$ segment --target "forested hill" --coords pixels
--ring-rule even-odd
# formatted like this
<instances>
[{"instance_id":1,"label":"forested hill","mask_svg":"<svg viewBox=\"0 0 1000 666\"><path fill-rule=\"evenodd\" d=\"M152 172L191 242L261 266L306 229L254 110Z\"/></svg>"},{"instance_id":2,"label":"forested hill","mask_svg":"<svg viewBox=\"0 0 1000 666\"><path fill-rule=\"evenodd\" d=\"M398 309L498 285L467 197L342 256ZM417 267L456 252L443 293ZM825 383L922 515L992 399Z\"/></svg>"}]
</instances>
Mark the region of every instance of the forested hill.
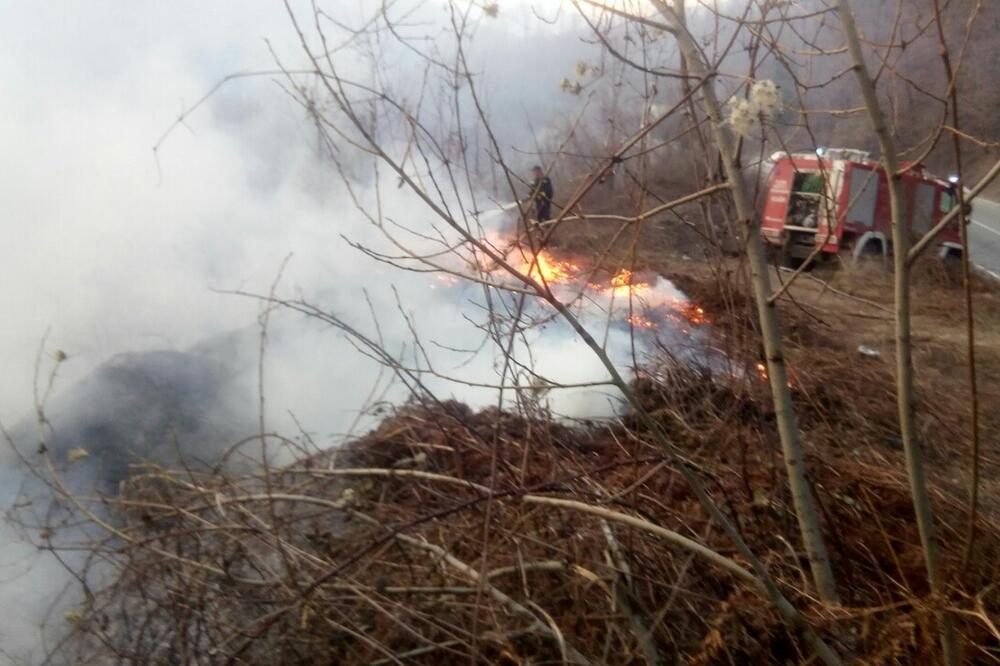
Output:
<instances>
[{"instance_id":1,"label":"forested hill","mask_svg":"<svg viewBox=\"0 0 1000 666\"><path fill-rule=\"evenodd\" d=\"M870 65L883 68L881 78L891 83L883 88L887 111L901 146L911 159L923 156L933 143L934 147L925 160L929 167L943 174L955 167L950 131L954 123L940 91L946 89L947 76L942 53L941 35L934 20L938 6L943 18L943 36L951 52L952 66L958 71L959 131L971 138L963 142L966 169L974 176L987 156L1000 150L1000 19L1000 2L975 0L877 0L855 4L858 22L867 42L878 46L884 62L871 61ZM834 57L811 57L821 49L828 52L842 49L843 41L835 15L827 12L802 23L797 31L801 43L768 65L769 73L787 91L795 90L795 79L809 86L805 106L813 110L808 121L815 137L829 145L859 147L878 153L869 129L869 120L862 112L853 77L845 75L850 65L846 52ZM799 9L803 14L823 9L827 3L818 0ZM786 105L793 110L801 106L799 100L786 98ZM785 116L785 122L801 123L794 113ZM979 10L973 21L967 19L978 4Z\"/></svg>"}]
</instances>

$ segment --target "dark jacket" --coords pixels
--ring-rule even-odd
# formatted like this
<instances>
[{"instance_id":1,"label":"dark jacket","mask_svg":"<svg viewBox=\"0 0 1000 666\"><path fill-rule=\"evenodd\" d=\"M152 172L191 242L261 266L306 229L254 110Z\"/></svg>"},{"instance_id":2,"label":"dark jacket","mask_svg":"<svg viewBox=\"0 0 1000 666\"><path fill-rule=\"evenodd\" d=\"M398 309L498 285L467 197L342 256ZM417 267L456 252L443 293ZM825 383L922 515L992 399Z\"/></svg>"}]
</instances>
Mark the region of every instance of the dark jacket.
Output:
<instances>
[{"instance_id":1,"label":"dark jacket","mask_svg":"<svg viewBox=\"0 0 1000 666\"><path fill-rule=\"evenodd\" d=\"M554 193L551 181L546 175L535 180L532 185L532 190L529 198L538 202L551 202Z\"/></svg>"}]
</instances>

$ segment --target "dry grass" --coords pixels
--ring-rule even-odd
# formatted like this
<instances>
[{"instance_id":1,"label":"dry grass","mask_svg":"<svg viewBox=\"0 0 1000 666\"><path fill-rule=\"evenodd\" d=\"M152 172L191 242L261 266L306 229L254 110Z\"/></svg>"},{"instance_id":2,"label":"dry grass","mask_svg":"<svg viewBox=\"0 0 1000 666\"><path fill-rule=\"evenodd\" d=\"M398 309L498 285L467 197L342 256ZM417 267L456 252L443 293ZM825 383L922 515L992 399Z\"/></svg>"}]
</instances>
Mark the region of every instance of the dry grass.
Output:
<instances>
[{"instance_id":1,"label":"dry grass","mask_svg":"<svg viewBox=\"0 0 1000 666\"><path fill-rule=\"evenodd\" d=\"M148 663L563 663L790 663L810 660L803 642L753 590L728 571L678 545L671 533L692 539L745 566L645 429L628 413L612 424L570 424L491 410L475 413L463 405L426 400L405 406L345 449L299 460L289 467L242 476L147 470L99 509L115 530L89 545L88 593L70 618L73 632L62 653L84 663L121 660ZM825 608L811 596L807 564L799 543L766 384L758 376L754 311L741 285L739 264L709 266L649 253L643 266L672 275L707 312L736 371L720 372L679 364L667 352L651 362L634 386L642 401L789 596L826 638L864 663L934 663L939 649L896 428L887 276L877 272L820 272L802 277L781 302L794 395L844 608ZM930 268L920 272L916 313L919 427L928 452L953 612L971 662L996 657L1000 639L990 621L1000 609L993 587L1000 555L996 478L998 413L984 408L984 510L972 566L962 570L968 438L960 302L953 279ZM983 405L995 405L999 360L997 292L984 283L975 292L981 315ZM859 343L879 350L878 359L857 354Z\"/></svg>"},{"instance_id":2,"label":"dry grass","mask_svg":"<svg viewBox=\"0 0 1000 666\"><path fill-rule=\"evenodd\" d=\"M250 663L368 663L419 652L408 663L459 663L476 649L480 663L559 663L561 652L579 651L593 663L642 664L641 626L665 658L683 663L769 663L805 660L801 645L762 600L732 576L655 535L581 512L546 506L531 498L567 498L649 521L729 553L729 545L709 523L679 476L636 427L571 428L490 411L473 414L457 403L407 408L336 457L316 457L275 473L270 481L280 499L264 502L262 478L186 477L161 474L138 478L116 504L115 519L130 540L110 539L98 550L117 560L116 574L90 597L74 621L81 662L115 657L166 662L185 654L185 664L217 658ZM688 457L711 481L712 492L738 522L743 534L814 623L826 631L855 637L852 648L869 663L923 662L937 651L932 619L923 604L922 562L902 475L890 452L844 448L811 461L846 608L825 610L811 600L766 404L741 385L719 383L676 367L659 382L642 382L642 395ZM947 561L954 567L963 508L941 494ZM990 524L982 535L981 562L998 553L1000 532ZM958 578L959 590L971 590L996 573L987 567ZM967 618L962 631L980 645L993 641L983 625Z\"/></svg>"}]
</instances>

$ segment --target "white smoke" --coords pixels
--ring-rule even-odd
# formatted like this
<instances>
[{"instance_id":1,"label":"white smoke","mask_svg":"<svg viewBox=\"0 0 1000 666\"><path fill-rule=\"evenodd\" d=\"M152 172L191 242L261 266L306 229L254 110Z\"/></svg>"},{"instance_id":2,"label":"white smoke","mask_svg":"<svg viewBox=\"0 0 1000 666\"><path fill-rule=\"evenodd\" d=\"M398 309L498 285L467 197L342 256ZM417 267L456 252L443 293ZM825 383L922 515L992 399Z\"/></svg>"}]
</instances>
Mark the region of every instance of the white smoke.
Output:
<instances>
[{"instance_id":1,"label":"white smoke","mask_svg":"<svg viewBox=\"0 0 1000 666\"><path fill-rule=\"evenodd\" d=\"M291 67L303 58L281 3L206 4L202 2L126 3L101 0L79 5L51 2L8 5L0 29L0 129L4 254L0 292L6 319L0 331L4 378L0 385L0 420L10 425L30 413L36 351L49 330L42 367L50 367L55 349L69 354L56 384L55 401L99 365L119 353L157 349L184 350L233 330L252 330L261 304L226 292L237 290L265 294L287 256L279 294L303 297L374 336L366 290L390 351L413 354L412 337L397 306L409 315L429 348L475 349L484 334L461 316L480 317L481 290L471 285L440 289L433 276L400 272L357 252L341 236L374 247L385 247L378 233L352 206L338 177L323 158L308 118L276 84L281 75L236 79L210 98L172 132L155 157L150 148L175 119L229 73L274 69L271 48ZM482 92L504 149L529 147L554 119L575 112L585 100L559 93L559 80L593 55L594 46L579 42L569 11L551 11L558 21L552 28L534 19L523 3L500 3L497 18L486 17L476 33L476 70L487 73ZM277 314L264 367L268 422L286 431L300 423L322 445L334 444L353 423L367 396L381 394L391 379L338 333L295 314ZM41 617L68 579L50 558L19 542L14 532L0 531L0 602L25 611L5 618L0 645L5 654L38 660ZM566 326L554 322L530 336L537 371L559 382L582 383L605 379L608 373ZM595 386L572 393L549 393L552 410L577 417L612 414L615 392ZM495 355L439 351L435 369L479 383L496 383ZM412 197L387 179L381 188L386 215L425 230L434 222ZM455 396L481 407L494 401L496 392L426 377L441 398ZM606 337L610 354L624 366L632 361L630 336L619 327ZM22 475L7 465L0 469L0 499L8 506ZM606 319L599 307L583 314L598 340L605 340ZM402 70L420 71L422 64L406 60L406 48L385 46ZM244 386L252 391L256 380L252 358L245 358ZM397 385L385 397L399 401L406 393ZM534 160L511 153L526 168ZM360 196L371 196L373 182L366 183ZM363 1L356 18L372 9Z\"/></svg>"}]
</instances>

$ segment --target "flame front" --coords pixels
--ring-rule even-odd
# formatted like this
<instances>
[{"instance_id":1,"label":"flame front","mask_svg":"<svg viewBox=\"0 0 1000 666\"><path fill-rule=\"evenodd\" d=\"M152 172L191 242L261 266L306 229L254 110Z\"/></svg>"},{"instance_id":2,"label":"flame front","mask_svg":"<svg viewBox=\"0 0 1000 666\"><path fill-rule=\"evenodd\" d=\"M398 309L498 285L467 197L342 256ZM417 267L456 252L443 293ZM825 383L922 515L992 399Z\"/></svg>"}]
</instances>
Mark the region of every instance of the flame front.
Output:
<instances>
[{"instance_id":1,"label":"flame front","mask_svg":"<svg viewBox=\"0 0 1000 666\"><path fill-rule=\"evenodd\" d=\"M663 324L689 335L694 329L711 323L703 308L690 302L669 285L661 285L658 277L653 280L645 280L631 269L621 268L608 279L595 279L593 273L570 260L561 260L547 250L540 250L537 254L523 253L515 264L520 272L559 291L558 287L568 287L574 290L565 294L578 297L584 292L589 292L592 302L597 294L609 299L608 309L614 311L614 317L637 329L658 330ZM454 275L438 275L439 286L452 287L460 283ZM623 302L628 302L627 312L623 314L621 310ZM500 270L498 265L485 269L489 272Z\"/></svg>"},{"instance_id":2,"label":"flame front","mask_svg":"<svg viewBox=\"0 0 1000 666\"><path fill-rule=\"evenodd\" d=\"M651 320L637 314L632 314L627 317L626 321L632 326L636 328L651 329L657 329L658 325Z\"/></svg>"},{"instance_id":3,"label":"flame front","mask_svg":"<svg viewBox=\"0 0 1000 666\"><path fill-rule=\"evenodd\" d=\"M612 277L611 281L611 285L608 289L608 294L617 297L625 297L631 295L636 295L650 290L650 283L639 281L635 281L635 276L633 271L624 268L619 270L617 274Z\"/></svg>"},{"instance_id":4,"label":"flame front","mask_svg":"<svg viewBox=\"0 0 1000 666\"><path fill-rule=\"evenodd\" d=\"M682 313L689 322L696 325L701 325L709 323L707 316L703 308L691 303L687 303L682 309Z\"/></svg>"},{"instance_id":5,"label":"flame front","mask_svg":"<svg viewBox=\"0 0 1000 666\"><path fill-rule=\"evenodd\" d=\"M574 280L580 271L579 267L569 261L557 261L547 252L542 249L535 257L533 261L529 260L521 267L521 271L535 279L539 279L547 283L566 283Z\"/></svg>"}]
</instances>

